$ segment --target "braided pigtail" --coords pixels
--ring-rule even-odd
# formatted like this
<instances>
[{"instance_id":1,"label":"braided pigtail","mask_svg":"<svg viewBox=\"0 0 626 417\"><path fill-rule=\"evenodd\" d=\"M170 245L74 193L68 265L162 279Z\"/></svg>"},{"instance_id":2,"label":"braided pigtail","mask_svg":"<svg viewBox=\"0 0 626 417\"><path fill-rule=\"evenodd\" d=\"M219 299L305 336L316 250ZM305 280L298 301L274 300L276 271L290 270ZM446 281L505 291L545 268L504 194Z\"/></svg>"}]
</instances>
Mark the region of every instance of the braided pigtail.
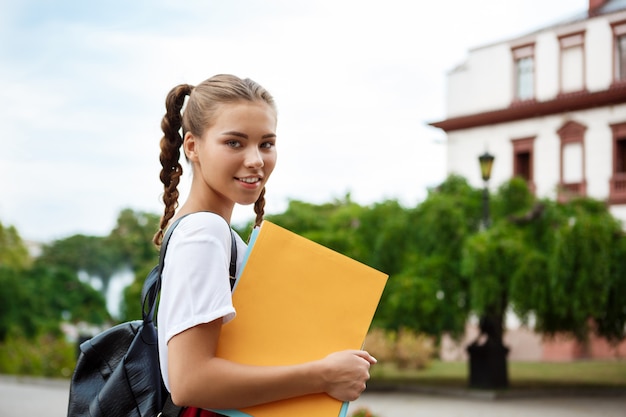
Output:
<instances>
[{"instance_id":1,"label":"braided pigtail","mask_svg":"<svg viewBox=\"0 0 626 417\"><path fill-rule=\"evenodd\" d=\"M261 192L257 200L254 204L254 210L256 214L255 225L253 226L258 227L261 225L264 215L265 199L264 197L266 188L264 187Z\"/></svg>"},{"instance_id":2,"label":"braided pigtail","mask_svg":"<svg viewBox=\"0 0 626 417\"><path fill-rule=\"evenodd\" d=\"M164 191L162 199L165 204L164 213L161 219L159 229L152 240L158 247L162 243L164 232L169 222L172 218L178 205L179 190L177 189L183 172L182 167L179 161L180 155L180 150L183 143L183 138L181 135L181 129L183 126L183 118L181 112L186 97L190 94L194 87L187 84L181 84L170 91L167 96L166 101L166 113L163 118L161 124L161 128L164 134L160 142L160 161L162 168L160 174L160 179L164 186Z\"/></svg>"}]
</instances>

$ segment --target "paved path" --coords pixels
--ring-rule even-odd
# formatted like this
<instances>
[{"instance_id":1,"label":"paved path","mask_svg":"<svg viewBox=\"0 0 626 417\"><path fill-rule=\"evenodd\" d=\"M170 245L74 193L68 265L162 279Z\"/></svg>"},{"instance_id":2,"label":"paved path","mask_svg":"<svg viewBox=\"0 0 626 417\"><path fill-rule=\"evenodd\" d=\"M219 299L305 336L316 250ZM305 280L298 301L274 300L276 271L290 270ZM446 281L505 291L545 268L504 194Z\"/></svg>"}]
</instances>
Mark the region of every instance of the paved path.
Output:
<instances>
[{"instance_id":1,"label":"paved path","mask_svg":"<svg viewBox=\"0 0 626 417\"><path fill-rule=\"evenodd\" d=\"M350 406L348 415L363 405L381 417L420 417L424 416L451 417L520 417L524 416L557 417L626 417L626 396L549 397L493 399L483 398L472 398L456 396L429 395L417 393L368 392ZM54 381L0 376L0 417L29 416L67 417L68 383L64 381Z\"/></svg>"},{"instance_id":2,"label":"paved path","mask_svg":"<svg viewBox=\"0 0 626 417\"><path fill-rule=\"evenodd\" d=\"M502 399L493 400L489 399L449 397L427 395L412 393L367 393L358 400L350 405L349 414L360 406L366 406L379 417L490 417L599 417L626 417L626 397L580 397L576 398L566 397L557 397Z\"/></svg>"},{"instance_id":3,"label":"paved path","mask_svg":"<svg viewBox=\"0 0 626 417\"><path fill-rule=\"evenodd\" d=\"M14 378L10 377L0 376L0 417L29 416L66 417L68 401L69 383L64 381L40 379Z\"/></svg>"}]
</instances>

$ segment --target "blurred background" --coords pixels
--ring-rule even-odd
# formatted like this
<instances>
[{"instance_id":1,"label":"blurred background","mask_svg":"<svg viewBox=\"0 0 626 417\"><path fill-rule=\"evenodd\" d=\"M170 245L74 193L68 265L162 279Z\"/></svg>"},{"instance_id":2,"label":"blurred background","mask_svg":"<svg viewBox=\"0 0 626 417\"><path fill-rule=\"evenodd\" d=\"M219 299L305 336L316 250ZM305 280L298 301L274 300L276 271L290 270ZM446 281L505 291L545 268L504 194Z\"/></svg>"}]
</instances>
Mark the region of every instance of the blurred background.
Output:
<instances>
[{"instance_id":1,"label":"blurred background","mask_svg":"<svg viewBox=\"0 0 626 417\"><path fill-rule=\"evenodd\" d=\"M278 145L279 163L268 186L267 219L391 275L365 346L381 360L370 386L455 387L504 390L583 388L603 391L626 388L626 236L626 1L610 0L381 2L365 1L114 1L96 4L74 1L47 2L4 0L0 2L0 95L3 99L0 172L5 179L0 210L0 373L69 378L80 341L115 323L140 317L139 290L158 255L151 242L161 212L158 149L165 94L178 83L196 84L216 73L232 73L258 81L276 97L279 110ZM253 209L238 206L232 224L244 239L249 235ZM181 193L183 200L190 180L187 168Z\"/></svg>"}]
</instances>

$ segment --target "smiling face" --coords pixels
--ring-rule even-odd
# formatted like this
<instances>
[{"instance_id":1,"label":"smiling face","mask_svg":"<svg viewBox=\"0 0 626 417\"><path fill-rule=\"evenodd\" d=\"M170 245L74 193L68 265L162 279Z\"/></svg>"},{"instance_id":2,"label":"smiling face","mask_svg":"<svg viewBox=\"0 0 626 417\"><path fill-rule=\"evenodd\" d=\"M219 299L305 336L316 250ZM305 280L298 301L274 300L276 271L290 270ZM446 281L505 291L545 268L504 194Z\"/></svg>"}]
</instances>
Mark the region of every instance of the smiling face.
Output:
<instances>
[{"instance_id":1,"label":"smiling face","mask_svg":"<svg viewBox=\"0 0 626 417\"><path fill-rule=\"evenodd\" d=\"M233 103L221 104L212 123L199 138L190 133L185 134L184 145L185 154L193 166L193 177L190 195L196 209L213 211L229 219L235 203L244 205L253 204L257 199L275 167L276 159L276 113L268 104L258 101L253 102L241 100Z\"/></svg>"}]
</instances>

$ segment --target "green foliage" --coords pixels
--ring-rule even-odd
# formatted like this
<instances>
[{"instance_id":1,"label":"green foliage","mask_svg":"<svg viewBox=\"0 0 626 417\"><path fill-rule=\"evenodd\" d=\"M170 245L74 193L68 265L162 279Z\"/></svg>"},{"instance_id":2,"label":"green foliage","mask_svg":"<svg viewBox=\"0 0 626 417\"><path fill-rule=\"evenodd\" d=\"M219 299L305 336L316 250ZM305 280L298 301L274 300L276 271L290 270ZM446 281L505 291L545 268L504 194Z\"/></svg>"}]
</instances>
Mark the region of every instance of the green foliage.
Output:
<instances>
[{"instance_id":1,"label":"green foliage","mask_svg":"<svg viewBox=\"0 0 626 417\"><path fill-rule=\"evenodd\" d=\"M620 225L610 214L604 204L590 199L577 199L565 205L555 205L550 208L559 212L552 217L561 219L559 223L553 227L551 235L553 245L547 264L548 279L544 283L548 297L548 303L537 305L538 327L541 331L551 334L561 331L568 331L582 339L587 335L589 320L604 323L597 332L610 339L622 339L624 335L626 294L623 290L626 280L623 274L623 265L626 254L624 247L625 237ZM609 308L609 304L615 307L619 302L623 308Z\"/></svg>"},{"instance_id":2,"label":"green foliage","mask_svg":"<svg viewBox=\"0 0 626 417\"><path fill-rule=\"evenodd\" d=\"M524 320L535 319L539 330L547 333L568 332L581 338L587 334L589 319L593 321L599 334L613 340L623 340L626 320L626 255L623 231L602 202L591 199L579 199L564 203L535 199L522 179L515 178L499 187L489 200L492 224L488 230L481 230L483 191L471 187L462 177L451 175L439 186L431 190L426 200L415 208L405 209L395 201L387 201L367 207L358 206L348 198L321 205L292 201L286 212L267 218L282 226L390 274L389 280L374 319L374 324L388 329L410 328L416 331L438 335L445 331L460 336L470 313L490 314L501 324L509 306Z\"/></svg>"},{"instance_id":3,"label":"green foliage","mask_svg":"<svg viewBox=\"0 0 626 417\"><path fill-rule=\"evenodd\" d=\"M519 216L524 215L533 207L535 200L527 186L526 182L518 176L504 183L499 187L497 192L491 199L491 204L490 204L492 215L495 219L509 219L514 216Z\"/></svg>"},{"instance_id":4,"label":"green foliage","mask_svg":"<svg viewBox=\"0 0 626 417\"><path fill-rule=\"evenodd\" d=\"M0 374L26 375L65 378L71 376L76 360L76 346L55 335L45 334L32 339L21 336L12 336L0 344Z\"/></svg>"},{"instance_id":5,"label":"green foliage","mask_svg":"<svg viewBox=\"0 0 626 417\"><path fill-rule=\"evenodd\" d=\"M119 267L115 254L111 247L105 244L105 239L101 237L91 236L87 236L79 234L71 236L67 238L57 240L50 244L44 246L42 254L35 263L43 268L63 268L77 273L84 272L90 276L100 279L102 283L102 293L105 294L111 277Z\"/></svg>"},{"instance_id":6,"label":"green foliage","mask_svg":"<svg viewBox=\"0 0 626 417\"><path fill-rule=\"evenodd\" d=\"M89 276L98 278L102 284L101 294L106 294L110 280L115 274L128 268L133 270L148 262L156 263L158 259L158 253L151 240L158 227L159 217L154 214L124 209L118 217L116 226L107 237L76 235L55 241L51 244L44 246L42 256L37 260L38 264L53 267L66 268L75 272L86 272Z\"/></svg>"},{"instance_id":7,"label":"green foliage","mask_svg":"<svg viewBox=\"0 0 626 417\"><path fill-rule=\"evenodd\" d=\"M37 266L29 270L21 271L5 268L0 268L0 286L3 290L0 294L0 341L5 340L9 334L15 334L28 338L32 338L41 333L52 334L59 334L61 321L77 322L84 321L89 323L100 324L109 318L103 297L91 287L79 281L76 275L67 270L47 268Z\"/></svg>"},{"instance_id":8,"label":"green foliage","mask_svg":"<svg viewBox=\"0 0 626 417\"><path fill-rule=\"evenodd\" d=\"M626 338L626 237L621 226L611 215L603 202L587 198L561 202L535 199L521 179L512 179L490 196L491 228L481 230L483 190L471 188L465 179L452 175L439 186L430 190L427 198L414 208L404 208L397 201L389 200L366 206L355 204L348 194L342 199L319 205L293 200L284 213L267 216L268 220L389 274L389 280L374 318L374 325L393 333L405 328L417 333L438 336L445 332L461 335L469 314L489 313L502 321L506 308L511 308L524 320L534 320L539 331L548 334L566 332L583 339L590 329L614 342ZM109 319L102 295L78 279L78 272L83 271L106 282L117 272L130 268L135 274L135 281L125 290L120 320L140 319L140 292L145 277L158 260L158 251L150 242L160 220L157 215L125 209L120 213L116 226L107 237L77 235L56 241L44 247L42 256L33 263L16 229L0 227L0 341L38 345L39 335L58 335L60 321L99 323ZM245 237L251 229L248 225L239 232Z\"/></svg>"},{"instance_id":9,"label":"green foliage","mask_svg":"<svg viewBox=\"0 0 626 417\"><path fill-rule=\"evenodd\" d=\"M460 263L464 241L470 235L476 231L480 224L481 208L481 192L471 188L463 178L451 175L444 183L429 192L427 199L405 216L404 227L398 229L397 233L407 239L402 260L397 264L401 266L401 272L390 278L379 309L384 325L389 328L409 327L418 331L433 334L440 334L445 330L457 335L463 332L466 317L469 312L469 282L461 273Z\"/></svg>"},{"instance_id":10,"label":"green foliage","mask_svg":"<svg viewBox=\"0 0 626 417\"><path fill-rule=\"evenodd\" d=\"M426 275L416 276L409 271L390 276L386 286L374 319L374 325L390 329L398 329L404 327L431 334L435 334L441 329L442 323L445 319L442 314L445 309L441 302L437 297L438 286L436 277ZM441 268L433 267L434 272L440 272ZM413 265L425 265L417 262ZM431 258L425 262L431 262Z\"/></svg>"},{"instance_id":11,"label":"green foliage","mask_svg":"<svg viewBox=\"0 0 626 417\"><path fill-rule=\"evenodd\" d=\"M379 416L375 414L365 407L361 407L357 409L351 414L351 417L377 417Z\"/></svg>"},{"instance_id":12,"label":"green foliage","mask_svg":"<svg viewBox=\"0 0 626 417\"><path fill-rule=\"evenodd\" d=\"M32 261L30 257L27 249L17 231L13 226L4 227L0 221L0 267L19 269L23 269L29 267Z\"/></svg>"},{"instance_id":13,"label":"green foliage","mask_svg":"<svg viewBox=\"0 0 626 417\"><path fill-rule=\"evenodd\" d=\"M118 217L116 226L106 239L106 246L111 248L114 252L116 256L115 260L118 265L135 270L147 263L156 264L158 261L158 252L152 242L152 238L156 232L159 226L160 216L145 212L135 211L128 209L124 209Z\"/></svg>"},{"instance_id":14,"label":"green foliage","mask_svg":"<svg viewBox=\"0 0 626 417\"><path fill-rule=\"evenodd\" d=\"M141 294L144 281L148 274L158 262L158 260L153 264L146 264L138 269L135 275L135 277L132 283L124 289L122 301L120 307L120 314L119 321L121 322L133 320L137 320L142 318L142 305Z\"/></svg>"},{"instance_id":15,"label":"green foliage","mask_svg":"<svg viewBox=\"0 0 626 417\"><path fill-rule=\"evenodd\" d=\"M4 229L0 227L3 238L0 248L0 259L7 260L0 265L0 337L0 342L4 341L11 335L32 339L40 334L58 335L60 331L59 325L62 320L76 322L84 320L93 323L101 323L108 318L103 297L89 286L81 282L75 272L65 268L46 266L44 262L37 261L33 264L16 230L12 228Z\"/></svg>"},{"instance_id":16,"label":"green foliage","mask_svg":"<svg viewBox=\"0 0 626 417\"><path fill-rule=\"evenodd\" d=\"M604 309L596 311L594 316L597 333L607 337L609 341L617 343L626 337L626 261L626 237L623 233L620 237L615 237L610 256L610 267L608 281L606 288Z\"/></svg>"},{"instance_id":17,"label":"green foliage","mask_svg":"<svg viewBox=\"0 0 626 417\"><path fill-rule=\"evenodd\" d=\"M589 334L590 322L598 334L616 342L625 338L626 312L626 279L624 261L626 257L625 236L620 224L611 215L603 202L587 198L581 198L562 203L547 201L534 201L523 188L523 184L512 181L501 187L494 199L494 226L467 239L463 255L463 274L472 284L472 307L475 312L497 314L501 319L508 305L524 320L535 317L537 330L549 335L561 332L569 333L582 340Z\"/></svg>"},{"instance_id":18,"label":"green foliage","mask_svg":"<svg viewBox=\"0 0 626 417\"><path fill-rule=\"evenodd\" d=\"M0 342L6 339L9 333L14 330L19 330L27 334L33 335L37 332L33 321L30 317L29 309L33 303L29 297L27 287L23 285L25 281L23 273L15 269L4 267L0 267L0 294Z\"/></svg>"},{"instance_id":19,"label":"green foliage","mask_svg":"<svg viewBox=\"0 0 626 417\"><path fill-rule=\"evenodd\" d=\"M471 308L479 314L487 313L503 315L508 305L508 293L512 274L519 268L521 260L526 249L517 231L505 224L501 223L491 228L467 238L462 259L462 274L470 281L471 295Z\"/></svg>"}]
</instances>

